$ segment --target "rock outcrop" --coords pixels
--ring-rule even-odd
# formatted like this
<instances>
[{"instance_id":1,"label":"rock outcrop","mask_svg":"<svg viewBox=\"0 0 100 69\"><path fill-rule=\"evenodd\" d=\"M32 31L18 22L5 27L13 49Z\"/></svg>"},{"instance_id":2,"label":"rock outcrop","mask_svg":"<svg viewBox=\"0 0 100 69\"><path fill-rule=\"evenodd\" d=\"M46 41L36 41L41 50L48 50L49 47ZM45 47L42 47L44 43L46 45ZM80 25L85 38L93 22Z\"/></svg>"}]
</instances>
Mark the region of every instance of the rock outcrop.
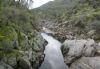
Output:
<instances>
[{"instance_id":1,"label":"rock outcrop","mask_svg":"<svg viewBox=\"0 0 100 69\"><path fill-rule=\"evenodd\" d=\"M78 40L74 39L76 40L65 40L65 42L63 44L62 52L63 52L65 60L65 63L69 65L70 69L100 69L100 43L96 43L93 39L84 39Z\"/></svg>"},{"instance_id":2,"label":"rock outcrop","mask_svg":"<svg viewBox=\"0 0 100 69\"><path fill-rule=\"evenodd\" d=\"M93 39L89 39L85 40L86 39L83 39L79 40L65 40L64 45L65 50L68 50L68 53L64 53L66 63L69 64L72 62L74 62L72 61L82 56L85 56L90 57L94 56L94 55L96 51L96 45L94 44L96 44L94 40Z\"/></svg>"},{"instance_id":3,"label":"rock outcrop","mask_svg":"<svg viewBox=\"0 0 100 69\"><path fill-rule=\"evenodd\" d=\"M100 69L100 57L83 57L79 59L73 63L72 64L70 67L70 69Z\"/></svg>"}]
</instances>

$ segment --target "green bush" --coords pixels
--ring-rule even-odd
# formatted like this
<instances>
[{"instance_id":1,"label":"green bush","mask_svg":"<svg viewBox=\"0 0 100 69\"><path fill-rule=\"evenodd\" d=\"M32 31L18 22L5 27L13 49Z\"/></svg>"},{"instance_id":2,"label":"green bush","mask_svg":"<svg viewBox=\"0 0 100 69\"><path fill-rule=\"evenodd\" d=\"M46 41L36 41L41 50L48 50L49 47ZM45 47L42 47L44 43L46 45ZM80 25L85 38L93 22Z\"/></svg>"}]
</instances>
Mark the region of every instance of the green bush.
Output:
<instances>
[{"instance_id":1,"label":"green bush","mask_svg":"<svg viewBox=\"0 0 100 69\"><path fill-rule=\"evenodd\" d=\"M5 53L7 56L7 52L9 54L13 53L14 49L15 48L16 48L18 44L17 42L18 38L17 40L17 34L15 30L14 29L14 28L7 26L3 27L0 27L0 55L3 55L4 57ZM3 53L4 54L2 54L2 53Z\"/></svg>"}]
</instances>

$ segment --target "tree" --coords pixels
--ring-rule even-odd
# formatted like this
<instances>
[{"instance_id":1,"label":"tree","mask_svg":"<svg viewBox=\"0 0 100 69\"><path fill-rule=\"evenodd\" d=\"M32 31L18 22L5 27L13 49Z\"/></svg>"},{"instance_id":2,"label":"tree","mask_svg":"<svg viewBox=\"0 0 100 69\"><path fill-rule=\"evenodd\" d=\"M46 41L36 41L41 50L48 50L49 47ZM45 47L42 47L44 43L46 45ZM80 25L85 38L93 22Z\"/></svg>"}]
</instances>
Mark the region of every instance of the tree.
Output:
<instances>
[{"instance_id":1,"label":"tree","mask_svg":"<svg viewBox=\"0 0 100 69\"><path fill-rule=\"evenodd\" d=\"M14 0L16 1L30 9L34 2L33 0Z\"/></svg>"}]
</instances>

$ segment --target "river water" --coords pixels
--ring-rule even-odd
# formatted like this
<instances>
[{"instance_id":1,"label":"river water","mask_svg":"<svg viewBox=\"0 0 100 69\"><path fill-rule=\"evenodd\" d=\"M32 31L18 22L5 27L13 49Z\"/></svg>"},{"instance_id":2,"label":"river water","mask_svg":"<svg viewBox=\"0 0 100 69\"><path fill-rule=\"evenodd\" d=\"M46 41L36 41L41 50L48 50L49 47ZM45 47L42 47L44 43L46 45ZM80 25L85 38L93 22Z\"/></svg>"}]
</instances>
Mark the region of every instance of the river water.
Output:
<instances>
[{"instance_id":1,"label":"river water","mask_svg":"<svg viewBox=\"0 0 100 69\"><path fill-rule=\"evenodd\" d=\"M62 44L57 40L53 38L53 37L48 35L44 33L41 33L42 36L48 43L46 47L44 52L45 56L44 60L40 68L38 69L68 69L68 66L64 63L64 59L60 48L61 48Z\"/></svg>"}]
</instances>

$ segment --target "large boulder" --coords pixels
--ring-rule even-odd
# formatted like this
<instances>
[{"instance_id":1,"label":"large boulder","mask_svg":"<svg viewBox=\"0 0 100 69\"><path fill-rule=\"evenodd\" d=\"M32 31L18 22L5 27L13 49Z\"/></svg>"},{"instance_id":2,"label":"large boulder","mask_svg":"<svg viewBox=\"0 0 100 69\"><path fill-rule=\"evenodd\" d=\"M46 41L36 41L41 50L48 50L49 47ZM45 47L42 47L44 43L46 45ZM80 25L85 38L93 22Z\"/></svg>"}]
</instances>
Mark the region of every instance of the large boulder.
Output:
<instances>
[{"instance_id":1,"label":"large boulder","mask_svg":"<svg viewBox=\"0 0 100 69\"><path fill-rule=\"evenodd\" d=\"M86 39L82 39L80 40L66 40L64 43L63 50L69 50L66 52L64 52L65 60L66 63L69 64L75 59L81 56L94 56L95 52L95 43L93 39L89 39L85 40ZM67 54L67 52L68 52L68 53Z\"/></svg>"},{"instance_id":2,"label":"large boulder","mask_svg":"<svg viewBox=\"0 0 100 69\"><path fill-rule=\"evenodd\" d=\"M83 57L73 63L72 64L70 67L70 69L100 69L100 57Z\"/></svg>"},{"instance_id":3,"label":"large boulder","mask_svg":"<svg viewBox=\"0 0 100 69\"><path fill-rule=\"evenodd\" d=\"M64 54L65 58L65 63L68 64L72 63L75 58L81 56L86 42L86 40L67 40L64 42L64 46L65 50L66 48L70 48L69 49L68 53L66 53Z\"/></svg>"},{"instance_id":4,"label":"large boulder","mask_svg":"<svg viewBox=\"0 0 100 69\"><path fill-rule=\"evenodd\" d=\"M76 56L76 57L81 55L82 53L83 47L84 49L85 43L88 41L84 40L66 40L64 43L65 46L69 46L66 48L69 48L69 51L67 55L70 56Z\"/></svg>"}]
</instances>

